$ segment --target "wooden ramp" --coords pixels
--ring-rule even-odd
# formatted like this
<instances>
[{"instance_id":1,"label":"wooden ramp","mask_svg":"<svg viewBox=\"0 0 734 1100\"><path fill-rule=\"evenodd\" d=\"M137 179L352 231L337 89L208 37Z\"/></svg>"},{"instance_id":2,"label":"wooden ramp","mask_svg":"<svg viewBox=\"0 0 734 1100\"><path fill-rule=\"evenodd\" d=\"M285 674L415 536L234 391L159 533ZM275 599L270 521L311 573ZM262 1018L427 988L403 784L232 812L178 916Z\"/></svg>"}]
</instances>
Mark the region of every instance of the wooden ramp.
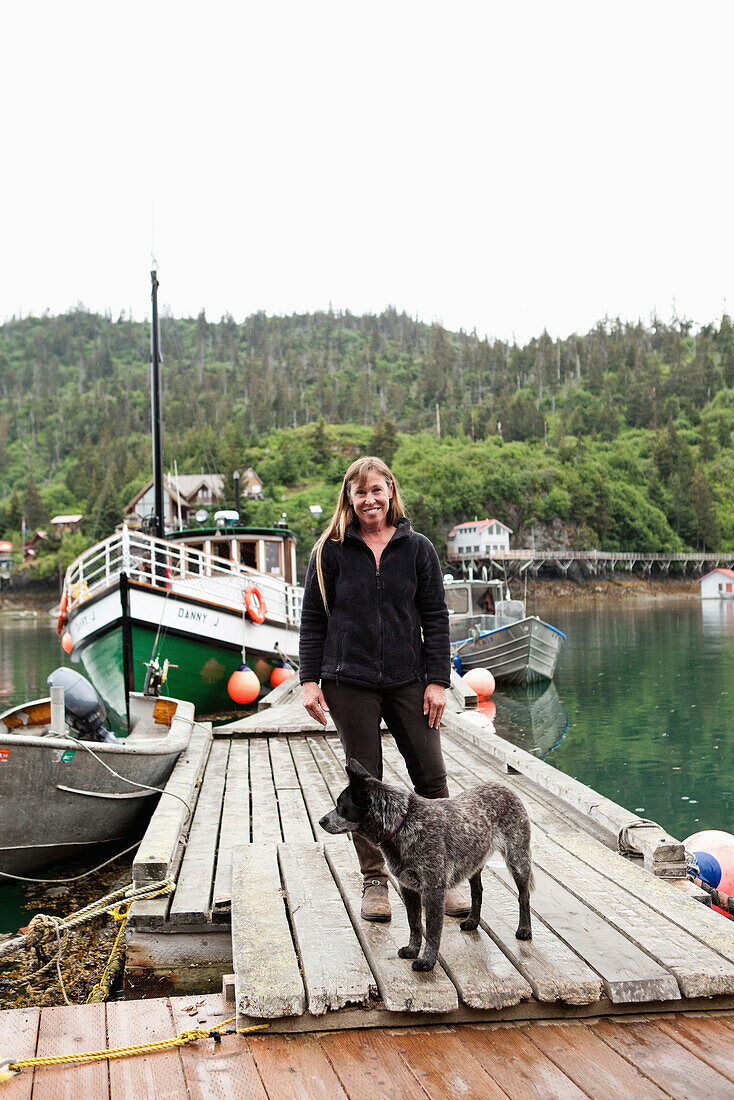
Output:
<instances>
[{"instance_id":1,"label":"wooden ramp","mask_svg":"<svg viewBox=\"0 0 734 1100\"><path fill-rule=\"evenodd\" d=\"M170 1040L186 1029L223 1027L219 1037L117 1060L29 1068L0 1086L7 1100L90 1097L96 1100L127 1100L134 1097L164 1097L168 1100L210 1100L216 1096L256 1100L366 1100L391 1096L405 1100L572 1100L632 1097L640 1100L702 1096L725 1099L734 1095L734 1013L638 1015L632 1018L566 1022L535 1022L325 1031L308 1034L233 1034L226 1021L233 1013L218 994L199 998L181 997L0 1012L0 1048L3 1058L44 1057Z\"/></svg>"},{"instance_id":2,"label":"wooden ramp","mask_svg":"<svg viewBox=\"0 0 734 1100\"><path fill-rule=\"evenodd\" d=\"M282 1032L425 1023L569 1017L734 1006L734 926L693 898L682 880L677 887L612 849L620 823L633 826L637 818L597 795L592 812L585 810L585 789L455 712L442 732L450 789L455 793L491 778L516 788L532 819L536 886L533 896L533 941L516 941L517 903L515 888L499 858L486 867L482 926L474 933L461 933L458 920L446 917L438 966L429 974L416 973L396 952L408 939L405 907L392 889L393 921L380 925L360 920L361 880L353 847L346 837L329 837L317 825L345 784L341 747L334 733L244 733L211 739L208 729L173 773L171 784L199 799L188 830L175 831L187 814L183 805L152 822L135 863L136 881L147 881L179 869L175 893L134 907L128 924L127 994L215 991L224 976L235 973L233 991L241 1024L263 1019ZM676 870L676 842L656 826L631 830L648 865ZM404 763L390 735L384 735L383 746L385 781L409 785Z\"/></svg>"}]
</instances>

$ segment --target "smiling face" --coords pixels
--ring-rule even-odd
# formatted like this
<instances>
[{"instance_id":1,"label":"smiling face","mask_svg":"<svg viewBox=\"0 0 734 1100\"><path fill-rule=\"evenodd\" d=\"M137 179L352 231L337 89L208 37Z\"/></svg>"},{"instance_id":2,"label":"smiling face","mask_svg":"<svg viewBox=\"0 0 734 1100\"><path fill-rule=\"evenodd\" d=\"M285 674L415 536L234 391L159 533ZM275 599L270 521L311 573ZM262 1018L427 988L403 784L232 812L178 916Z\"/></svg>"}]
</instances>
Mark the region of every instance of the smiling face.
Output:
<instances>
[{"instance_id":1,"label":"smiling face","mask_svg":"<svg viewBox=\"0 0 734 1100\"><path fill-rule=\"evenodd\" d=\"M348 491L350 503L356 516L361 529L365 533L376 533L387 527L386 520L394 490L392 484L374 471L368 471L367 478L363 481L350 485Z\"/></svg>"}]
</instances>

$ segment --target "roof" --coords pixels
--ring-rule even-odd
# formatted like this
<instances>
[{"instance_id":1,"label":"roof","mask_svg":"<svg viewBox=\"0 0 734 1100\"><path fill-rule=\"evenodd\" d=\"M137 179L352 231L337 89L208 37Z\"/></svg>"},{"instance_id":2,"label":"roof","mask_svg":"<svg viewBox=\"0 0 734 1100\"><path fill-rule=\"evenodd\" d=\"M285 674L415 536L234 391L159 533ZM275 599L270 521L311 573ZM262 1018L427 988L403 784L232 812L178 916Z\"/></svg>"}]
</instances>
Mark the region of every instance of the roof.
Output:
<instances>
[{"instance_id":1,"label":"roof","mask_svg":"<svg viewBox=\"0 0 734 1100\"><path fill-rule=\"evenodd\" d=\"M189 504L192 496L203 486L210 490L215 497L221 497L223 493L223 478L221 474L201 474L197 475L179 475L177 479L172 476L164 475L163 482L163 489L172 499L174 503ZM124 514L129 514L138 502L153 486L153 479L150 479L136 495L124 507Z\"/></svg>"},{"instance_id":2,"label":"roof","mask_svg":"<svg viewBox=\"0 0 734 1100\"><path fill-rule=\"evenodd\" d=\"M456 533L465 529L482 530L487 528L492 524L497 524L509 533L512 534L512 529L497 519L494 518L490 519L465 521L455 526L450 533Z\"/></svg>"},{"instance_id":3,"label":"roof","mask_svg":"<svg viewBox=\"0 0 734 1100\"><path fill-rule=\"evenodd\" d=\"M734 579L734 570L727 568L718 567L703 576L699 580L699 584L708 577L712 576L717 573L722 574L731 579Z\"/></svg>"},{"instance_id":4,"label":"roof","mask_svg":"<svg viewBox=\"0 0 734 1100\"><path fill-rule=\"evenodd\" d=\"M50 524L76 523L84 519L83 514L72 514L68 515L59 515L54 517L50 520Z\"/></svg>"}]
</instances>

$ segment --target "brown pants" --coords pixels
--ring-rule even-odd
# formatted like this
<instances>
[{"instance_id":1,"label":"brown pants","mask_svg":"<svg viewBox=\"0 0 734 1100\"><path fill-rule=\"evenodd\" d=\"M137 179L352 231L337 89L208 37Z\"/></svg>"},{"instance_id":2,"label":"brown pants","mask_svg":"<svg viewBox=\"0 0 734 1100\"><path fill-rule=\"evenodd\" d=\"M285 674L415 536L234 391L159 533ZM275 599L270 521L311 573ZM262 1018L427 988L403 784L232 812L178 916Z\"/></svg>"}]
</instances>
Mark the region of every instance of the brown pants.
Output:
<instances>
[{"instance_id":1,"label":"brown pants","mask_svg":"<svg viewBox=\"0 0 734 1100\"><path fill-rule=\"evenodd\" d=\"M416 793L427 798L449 797L439 731L429 727L427 718L423 713L424 683L416 681L400 688L386 689L364 687L324 680L322 689L347 759L354 758L375 777L383 779L380 719L384 719L404 759ZM357 833L351 833L365 880L388 881L382 851Z\"/></svg>"}]
</instances>

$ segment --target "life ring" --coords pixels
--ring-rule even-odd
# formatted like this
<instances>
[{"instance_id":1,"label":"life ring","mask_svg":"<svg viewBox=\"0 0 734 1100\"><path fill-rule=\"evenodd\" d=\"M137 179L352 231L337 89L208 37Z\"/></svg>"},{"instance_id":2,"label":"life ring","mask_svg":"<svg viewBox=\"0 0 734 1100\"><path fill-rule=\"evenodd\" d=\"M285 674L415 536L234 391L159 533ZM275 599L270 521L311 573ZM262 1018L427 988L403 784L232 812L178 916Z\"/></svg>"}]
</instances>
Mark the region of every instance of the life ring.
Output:
<instances>
[{"instance_id":1,"label":"life ring","mask_svg":"<svg viewBox=\"0 0 734 1100\"><path fill-rule=\"evenodd\" d=\"M244 599L246 611L249 618L255 623L260 624L264 622L266 615L266 605L261 591L255 584L247 584L244 589Z\"/></svg>"},{"instance_id":2,"label":"life ring","mask_svg":"<svg viewBox=\"0 0 734 1100\"><path fill-rule=\"evenodd\" d=\"M62 596L59 608L59 613L57 623L57 634L60 636L63 632L68 621L66 613L68 598L67 592L65 591Z\"/></svg>"}]
</instances>

